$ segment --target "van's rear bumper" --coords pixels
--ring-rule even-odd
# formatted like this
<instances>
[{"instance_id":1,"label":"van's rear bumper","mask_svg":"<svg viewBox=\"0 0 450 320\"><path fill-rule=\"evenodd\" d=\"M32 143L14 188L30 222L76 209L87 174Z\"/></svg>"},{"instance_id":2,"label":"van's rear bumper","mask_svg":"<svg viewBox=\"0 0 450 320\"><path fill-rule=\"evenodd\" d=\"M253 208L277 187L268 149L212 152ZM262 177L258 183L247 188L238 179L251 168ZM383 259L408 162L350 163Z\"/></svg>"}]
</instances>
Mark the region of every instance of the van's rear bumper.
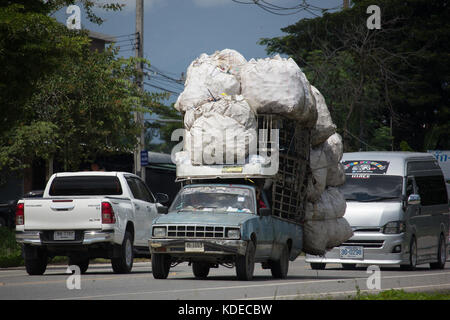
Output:
<instances>
[{"instance_id":1,"label":"van's rear bumper","mask_svg":"<svg viewBox=\"0 0 450 320\"><path fill-rule=\"evenodd\" d=\"M39 246L44 245L89 245L97 243L111 242L112 243L114 239L114 234L113 230L109 231L85 230L87 231L81 231L81 235L80 239L75 240L63 241L52 240L47 237L43 236L44 231L20 231L16 232L16 241L19 243Z\"/></svg>"}]
</instances>

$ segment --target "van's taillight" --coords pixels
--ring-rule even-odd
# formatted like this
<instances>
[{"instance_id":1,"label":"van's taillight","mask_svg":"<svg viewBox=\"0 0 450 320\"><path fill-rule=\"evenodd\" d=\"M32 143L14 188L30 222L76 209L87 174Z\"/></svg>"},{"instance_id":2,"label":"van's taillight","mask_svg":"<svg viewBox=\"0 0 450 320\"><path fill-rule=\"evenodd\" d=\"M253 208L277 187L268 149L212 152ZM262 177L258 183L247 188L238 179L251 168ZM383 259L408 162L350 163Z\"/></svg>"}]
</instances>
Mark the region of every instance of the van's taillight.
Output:
<instances>
[{"instance_id":1,"label":"van's taillight","mask_svg":"<svg viewBox=\"0 0 450 320\"><path fill-rule=\"evenodd\" d=\"M102 202L101 208L102 224L114 224L116 221L114 212L112 207L110 203L108 202Z\"/></svg>"},{"instance_id":2,"label":"van's taillight","mask_svg":"<svg viewBox=\"0 0 450 320\"><path fill-rule=\"evenodd\" d=\"M24 225L24 203L18 203L16 207L16 225Z\"/></svg>"}]
</instances>

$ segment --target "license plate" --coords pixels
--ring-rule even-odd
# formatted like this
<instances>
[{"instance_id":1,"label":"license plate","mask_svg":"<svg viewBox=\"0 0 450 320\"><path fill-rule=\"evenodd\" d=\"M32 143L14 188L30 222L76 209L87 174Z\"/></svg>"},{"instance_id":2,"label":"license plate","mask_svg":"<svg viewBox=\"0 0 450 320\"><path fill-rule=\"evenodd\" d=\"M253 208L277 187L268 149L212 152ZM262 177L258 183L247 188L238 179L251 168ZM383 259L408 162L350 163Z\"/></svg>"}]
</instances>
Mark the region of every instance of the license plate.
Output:
<instances>
[{"instance_id":1,"label":"license plate","mask_svg":"<svg viewBox=\"0 0 450 320\"><path fill-rule=\"evenodd\" d=\"M185 245L185 252L204 252L204 244L200 242L186 242Z\"/></svg>"},{"instance_id":2,"label":"license plate","mask_svg":"<svg viewBox=\"0 0 450 320\"><path fill-rule=\"evenodd\" d=\"M55 231L54 234L54 240L75 240L75 231Z\"/></svg>"},{"instance_id":3,"label":"license plate","mask_svg":"<svg viewBox=\"0 0 450 320\"><path fill-rule=\"evenodd\" d=\"M362 246L341 246L343 247L339 247L340 253L340 258L343 259L363 259L363 254L364 250Z\"/></svg>"}]
</instances>

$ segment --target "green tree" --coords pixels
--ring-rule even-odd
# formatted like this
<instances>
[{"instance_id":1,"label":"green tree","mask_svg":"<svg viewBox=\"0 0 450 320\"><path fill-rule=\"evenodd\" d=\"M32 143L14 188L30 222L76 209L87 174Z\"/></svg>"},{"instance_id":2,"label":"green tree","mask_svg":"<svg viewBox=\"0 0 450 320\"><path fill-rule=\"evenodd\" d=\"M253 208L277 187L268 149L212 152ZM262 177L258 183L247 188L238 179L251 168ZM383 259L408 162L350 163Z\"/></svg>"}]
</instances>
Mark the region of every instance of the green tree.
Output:
<instances>
[{"instance_id":1,"label":"green tree","mask_svg":"<svg viewBox=\"0 0 450 320\"><path fill-rule=\"evenodd\" d=\"M374 137L386 130L382 127L392 124L392 133L395 147L398 148L400 141L406 141L416 150L425 150L425 138L431 128L445 126L449 120L449 51L450 19L447 0L381 0L376 3L381 9L381 30L369 30L366 26L366 21L369 16L366 12L367 7L373 3L367 0L354 0L352 8L334 13L325 13L322 17L301 20L295 24L282 29L287 35L270 39L262 39L261 44L266 45L269 53L284 53L292 56L303 69L311 81L324 95L333 117L343 135L346 150L356 150L370 144Z\"/></svg>"}]
</instances>

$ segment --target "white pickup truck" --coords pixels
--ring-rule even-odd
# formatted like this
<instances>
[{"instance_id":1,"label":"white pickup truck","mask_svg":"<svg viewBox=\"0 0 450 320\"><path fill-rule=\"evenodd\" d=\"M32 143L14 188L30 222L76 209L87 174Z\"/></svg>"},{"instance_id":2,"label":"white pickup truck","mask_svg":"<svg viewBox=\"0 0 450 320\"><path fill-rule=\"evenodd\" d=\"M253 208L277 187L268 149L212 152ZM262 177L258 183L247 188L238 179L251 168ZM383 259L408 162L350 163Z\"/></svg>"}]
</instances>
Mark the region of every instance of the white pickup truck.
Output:
<instances>
[{"instance_id":1,"label":"white pickup truck","mask_svg":"<svg viewBox=\"0 0 450 320\"><path fill-rule=\"evenodd\" d=\"M16 212L16 240L23 245L24 258L27 272L31 275L43 274L46 270L48 258L55 256L69 256L69 265L78 265L83 274L88 268L90 258L104 258L111 259L113 271L117 273L126 273L132 270L134 256L151 256L148 247L152 220L160 213L166 213L168 208L161 204L168 201L167 195L161 193L153 194L142 180L134 174L122 172L84 172L58 173L51 176L47 184L42 198L26 198L18 201Z\"/></svg>"}]
</instances>

